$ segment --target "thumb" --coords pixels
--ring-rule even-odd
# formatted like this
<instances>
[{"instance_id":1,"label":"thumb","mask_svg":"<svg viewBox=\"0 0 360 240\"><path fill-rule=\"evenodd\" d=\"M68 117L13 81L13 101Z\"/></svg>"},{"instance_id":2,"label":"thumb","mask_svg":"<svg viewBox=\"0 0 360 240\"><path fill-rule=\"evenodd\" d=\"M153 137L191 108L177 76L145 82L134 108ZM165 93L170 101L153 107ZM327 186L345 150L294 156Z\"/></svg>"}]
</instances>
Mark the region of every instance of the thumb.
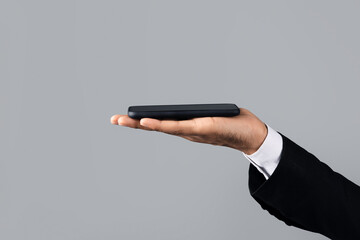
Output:
<instances>
[{"instance_id":1,"label":"thumb","mask_svg":"<svg viewBox=\"0 0 360 240\"><path fill-rule=\"evenodd\" d=\"M188 134L194 134L198 132L198 129L196 128L196 124L195 120L184 120L180 121L176 120L162 120L147 118L145 118L140 120L140 125L145 126L153 130L162 132L175 135Z\"/></svg>"},{"instance_id":2,"label":"thumb","mask_svg":"<svg viewBox=\"0 0 360 240\"><path fill-rule=\"evenodd\" d=\"M146 118L142 118L140 121L140 125L141 125L148 128L155 130L159 129L160 121L156 119Z\"/></svg>"}]
</instances>

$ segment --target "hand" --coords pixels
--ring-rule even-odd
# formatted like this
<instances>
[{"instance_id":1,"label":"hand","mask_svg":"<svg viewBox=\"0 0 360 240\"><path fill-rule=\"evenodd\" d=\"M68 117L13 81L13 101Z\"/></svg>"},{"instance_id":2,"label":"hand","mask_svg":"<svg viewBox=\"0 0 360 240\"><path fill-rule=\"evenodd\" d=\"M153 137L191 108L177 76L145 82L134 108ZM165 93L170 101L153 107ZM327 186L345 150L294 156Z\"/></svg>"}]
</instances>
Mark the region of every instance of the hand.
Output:
<instances>
[{"instance_id":1,"label":"hand","mask_svg":"<svg viewBox=\"0 0 360 240\"><path fill-rule=\"evenodd\" d=\"M141 129L151 131L157 131L181 137L194 142L205 143L214 145L225 146L239 150L249 155L257 151L267 136L267 127L263 122L248 110L240 107L240 114L233 117L207 117L195 118L188 120L160 120L148 118L143 118L140 120L133 119L125 115L115 115L111 117L111 124L120 125L137 129Z\"/></svg>"}]
</instances>

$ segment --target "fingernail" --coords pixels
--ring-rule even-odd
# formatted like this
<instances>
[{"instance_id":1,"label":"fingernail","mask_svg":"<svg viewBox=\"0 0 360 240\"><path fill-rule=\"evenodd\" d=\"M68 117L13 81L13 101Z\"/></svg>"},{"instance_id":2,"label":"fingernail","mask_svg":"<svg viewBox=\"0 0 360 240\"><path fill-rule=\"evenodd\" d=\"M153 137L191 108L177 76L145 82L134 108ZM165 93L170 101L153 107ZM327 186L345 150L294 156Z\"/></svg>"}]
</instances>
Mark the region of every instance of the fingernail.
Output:
<instances>
[{"instance_id":1,"label":"fingernail","mask_svg":"<svg viewBox=\"0 0 360 240\"><path fill-rule=\"evenodd\" d=\"M116 124L115 117L116 116L112 116L110 119L110 121L112 124Z\"/></svg>"},{"instance_id":2,"label":"fingernail","mask_svg":"<svg viewBox=\"0 0 360 240\"><path fill-rule=\"evenodd\" d=\"M123 118L121 116L118 120L118 124L121 125L123 124L123 119L122 121Z\"/></svg>"},{"instance_id":3,"label":"fingernail","mask_svg":"<svg viewBox=\"0 0 360 240\"><path fill-rule=\"evenodd\" d=\"M146 119L141 119L140 121L140 125L147 127L146 126L148 125L148 121L144 120Z\"/></svg>"}]
</instances>

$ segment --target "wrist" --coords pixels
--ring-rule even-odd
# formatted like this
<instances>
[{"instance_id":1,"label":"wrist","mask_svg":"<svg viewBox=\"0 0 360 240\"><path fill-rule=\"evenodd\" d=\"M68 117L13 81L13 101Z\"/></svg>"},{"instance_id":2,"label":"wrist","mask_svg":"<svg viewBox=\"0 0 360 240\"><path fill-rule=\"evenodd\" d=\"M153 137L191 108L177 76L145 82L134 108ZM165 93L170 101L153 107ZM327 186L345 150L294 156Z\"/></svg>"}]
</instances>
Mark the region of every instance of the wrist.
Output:
<instances>
[{"instance_id":1,"label":"wrist","mask_svg":"<svg viewBox=\"0 0 360 240\"><path fill-rule=\"evenodd\" d=\"M254 133L252 138L250 138L250 142L248 143L249 147L240 151L248 155L250 155L254 153L261 147L265 140L267 135L268 135L268 129L266 124L262 122L261 123L258 127L255 128Z\"/></svg>"},{"instance_id":2,"label":"wrist","mask_svg":"<svg viewBox=\"0 0 360 240\"><path fill-rule=\"evenodd\" d=\"M245 153L243 153L246 158L264 175L267 180L270 177L277 167L280 160L283 147L283 140L281 135L276 131L270 127L271 126L266 125L268 130L267 135L264 141L260 147L257 151L249 155Z\"/></svg>"}]
</instances>

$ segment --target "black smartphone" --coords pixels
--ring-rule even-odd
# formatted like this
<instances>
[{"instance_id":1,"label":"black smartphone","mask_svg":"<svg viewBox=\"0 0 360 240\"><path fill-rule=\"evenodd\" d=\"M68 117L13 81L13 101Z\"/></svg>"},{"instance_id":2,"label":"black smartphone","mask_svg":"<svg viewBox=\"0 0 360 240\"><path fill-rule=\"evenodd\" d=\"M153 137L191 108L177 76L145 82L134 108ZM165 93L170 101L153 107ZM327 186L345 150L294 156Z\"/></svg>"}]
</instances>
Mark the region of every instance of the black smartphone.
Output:
<instances>
[{"instance_id":1,"label":"black smartphone","mask_svg":"<svg viewBox=\"0 0 360 240\"><path fill-rule=\"evenodd\" d=\"M128 116L134 119L148 118L176 120L183 120L200 117L230 117L234 116L239 115L240 111L238 107L234 104L228 103L218 103L216 104L187 104L165 105L152 105L130 106L128 109Z\"/></svg>"}]
</instances>

